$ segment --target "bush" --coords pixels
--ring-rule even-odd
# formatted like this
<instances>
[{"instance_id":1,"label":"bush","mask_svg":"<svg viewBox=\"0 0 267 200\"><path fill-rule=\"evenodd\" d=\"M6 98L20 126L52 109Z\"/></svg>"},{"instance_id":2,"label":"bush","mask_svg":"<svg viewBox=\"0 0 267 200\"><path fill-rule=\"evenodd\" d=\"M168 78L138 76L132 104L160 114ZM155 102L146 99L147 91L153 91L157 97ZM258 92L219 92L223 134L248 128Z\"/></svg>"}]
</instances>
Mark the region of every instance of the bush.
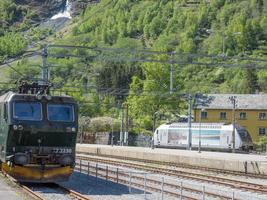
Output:
<instances>
[{"instance_id":1,"label":"bush","mask_svg":"<svg viewBox=\"0 0 267 200\"><path fill-rule=\"evenodd\" d=\"M262 136L262 138L261 136L259 140L256 144L256 150L259 151L266 151L267 149L266 150L267 140L267 136Z\"/></svg>"},{"instance_id":2,"label":"bush","mask_svg":"<svg viewBox=\"0 0 267 200\"><path fill-rule=\"evenodd\" d=\"M112 127L113 125L113 130L114 132L118 132L120 129L120 121L117 119L116 119L109 117L96 117L98 118L93 118L89 120L88 118L82 118L80 119L80 123L83 123L86 132L94 133L99 132L110 132L112 131ZM81 127L81 124L80 125Z\"/></svg>"}]
</instances>

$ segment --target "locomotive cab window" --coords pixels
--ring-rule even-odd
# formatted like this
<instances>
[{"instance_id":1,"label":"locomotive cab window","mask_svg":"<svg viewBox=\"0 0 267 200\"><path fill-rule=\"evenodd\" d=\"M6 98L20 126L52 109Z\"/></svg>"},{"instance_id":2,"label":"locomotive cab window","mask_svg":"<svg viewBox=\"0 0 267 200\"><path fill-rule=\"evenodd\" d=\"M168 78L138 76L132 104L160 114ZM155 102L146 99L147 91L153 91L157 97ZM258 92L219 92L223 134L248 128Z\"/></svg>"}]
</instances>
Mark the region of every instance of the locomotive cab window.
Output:
<instances>
[{"instance_id":1,"label":"locomotive cab window","mask_svg":"<svg viewBox=\"0 0 267 200\"><path fill-rule=\"evenodd\" d=\"M47 105L48 115L48 120L53 121L69 122L73 122L74 120L74 109L72 105L56 104L49 104Z\"/></svg>"},{"instance_id":2,"label":"locomotive cab window","mask_svg":"<svg viewBox=\"0 0 267 200\"><path fill-rule=\"evenodd\" d=\"M40 103L36 102L15 102L14 105L13 110L13 118L17 120L22 120L37 121L41 121L42 119L42 107Z\"/></svg>"}]
</instances>

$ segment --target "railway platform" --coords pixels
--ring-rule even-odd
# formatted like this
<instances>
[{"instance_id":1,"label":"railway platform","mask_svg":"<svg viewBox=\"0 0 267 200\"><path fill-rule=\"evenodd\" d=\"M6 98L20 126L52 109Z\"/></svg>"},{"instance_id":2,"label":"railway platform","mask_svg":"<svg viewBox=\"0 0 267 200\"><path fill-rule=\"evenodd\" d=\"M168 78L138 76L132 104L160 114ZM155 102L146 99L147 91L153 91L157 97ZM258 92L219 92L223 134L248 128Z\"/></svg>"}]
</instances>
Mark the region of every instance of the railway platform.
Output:
<instances>
[{"instance_id":1,"label":"railway platform","mask_svg":"<svg viewBox=\"0 0 267 200\"><path fill-rule=\"evenodd\" d=\"M18 192L12 185L8 184L7 180L2 176L0 176L0 199L3 200L21 200L28 199L23 194Z\"/></svg>"},{"instance_id":2,"label":"railway platform","mask_svg":"<svg viewBox=\"0 0 267 200\"><path fill-rule=\"evenodd\" d=\"M163 162L173 164L183 165L187 165L206 168L229 171L233 171L252 174L262 174L267 175L267 156L260 155L233 153L216 152L202 151L200 154L198 151L194 151L175 149L169 149L155 148L155 149L139 147L113 146L104 145L84 144L77 144L76 149L77 153L84 153L108 157L114 157L123 159L138 160L150 161L155 162Z\"/></svg>"}]
</instances>

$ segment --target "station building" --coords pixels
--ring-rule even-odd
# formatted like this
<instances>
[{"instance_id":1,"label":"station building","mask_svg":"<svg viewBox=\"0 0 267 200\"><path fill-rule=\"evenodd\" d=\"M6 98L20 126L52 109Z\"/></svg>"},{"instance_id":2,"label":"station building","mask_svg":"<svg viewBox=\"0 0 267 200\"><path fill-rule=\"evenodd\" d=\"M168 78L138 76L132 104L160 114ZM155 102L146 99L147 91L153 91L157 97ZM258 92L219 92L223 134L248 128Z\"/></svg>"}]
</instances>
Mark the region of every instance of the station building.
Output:
<instances>
[{"instance_id":1,"label":"station building","mask_svg":"<svg viewBox=\"0 0 267 200\"><path fill-rule=\"evenodd\" d=\"M240 125L247 129L251 136L252 136L253 142L257 142L260 137L267 135L267 94L209 94L207 95L202 95L197 97L194 103L193 112L194 118L196 122L211 122L232 123L234 114L235 113L236 124ZM235 112L233 112L234 105L235 103Z\"/></svg>"}]
</instances>

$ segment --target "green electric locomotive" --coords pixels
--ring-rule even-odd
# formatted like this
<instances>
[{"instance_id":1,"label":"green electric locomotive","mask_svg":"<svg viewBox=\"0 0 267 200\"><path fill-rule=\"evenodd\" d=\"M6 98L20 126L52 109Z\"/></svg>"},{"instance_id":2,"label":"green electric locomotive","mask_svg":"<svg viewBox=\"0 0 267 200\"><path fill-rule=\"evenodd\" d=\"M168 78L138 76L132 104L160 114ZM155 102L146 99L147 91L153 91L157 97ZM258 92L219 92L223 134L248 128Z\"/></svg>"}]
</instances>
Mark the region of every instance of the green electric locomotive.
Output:
<instances>
[{"instance_id":1,"label":"green electric locomotive","mask_svg":"<svg viewBox=\"0 0 267 200\"><path fill-rule=\"evenodd\" d=\"M0 157L2 170L16 179L20 181L29 182L50 182L67 180L74 168L75 162L75 149L78 124L78 110L77 105L71 96L50 96L48 87L42 87L34 85L30 85L24 84L18 92L8 92L0 97Z\"/></svg>"}]
</instances>

